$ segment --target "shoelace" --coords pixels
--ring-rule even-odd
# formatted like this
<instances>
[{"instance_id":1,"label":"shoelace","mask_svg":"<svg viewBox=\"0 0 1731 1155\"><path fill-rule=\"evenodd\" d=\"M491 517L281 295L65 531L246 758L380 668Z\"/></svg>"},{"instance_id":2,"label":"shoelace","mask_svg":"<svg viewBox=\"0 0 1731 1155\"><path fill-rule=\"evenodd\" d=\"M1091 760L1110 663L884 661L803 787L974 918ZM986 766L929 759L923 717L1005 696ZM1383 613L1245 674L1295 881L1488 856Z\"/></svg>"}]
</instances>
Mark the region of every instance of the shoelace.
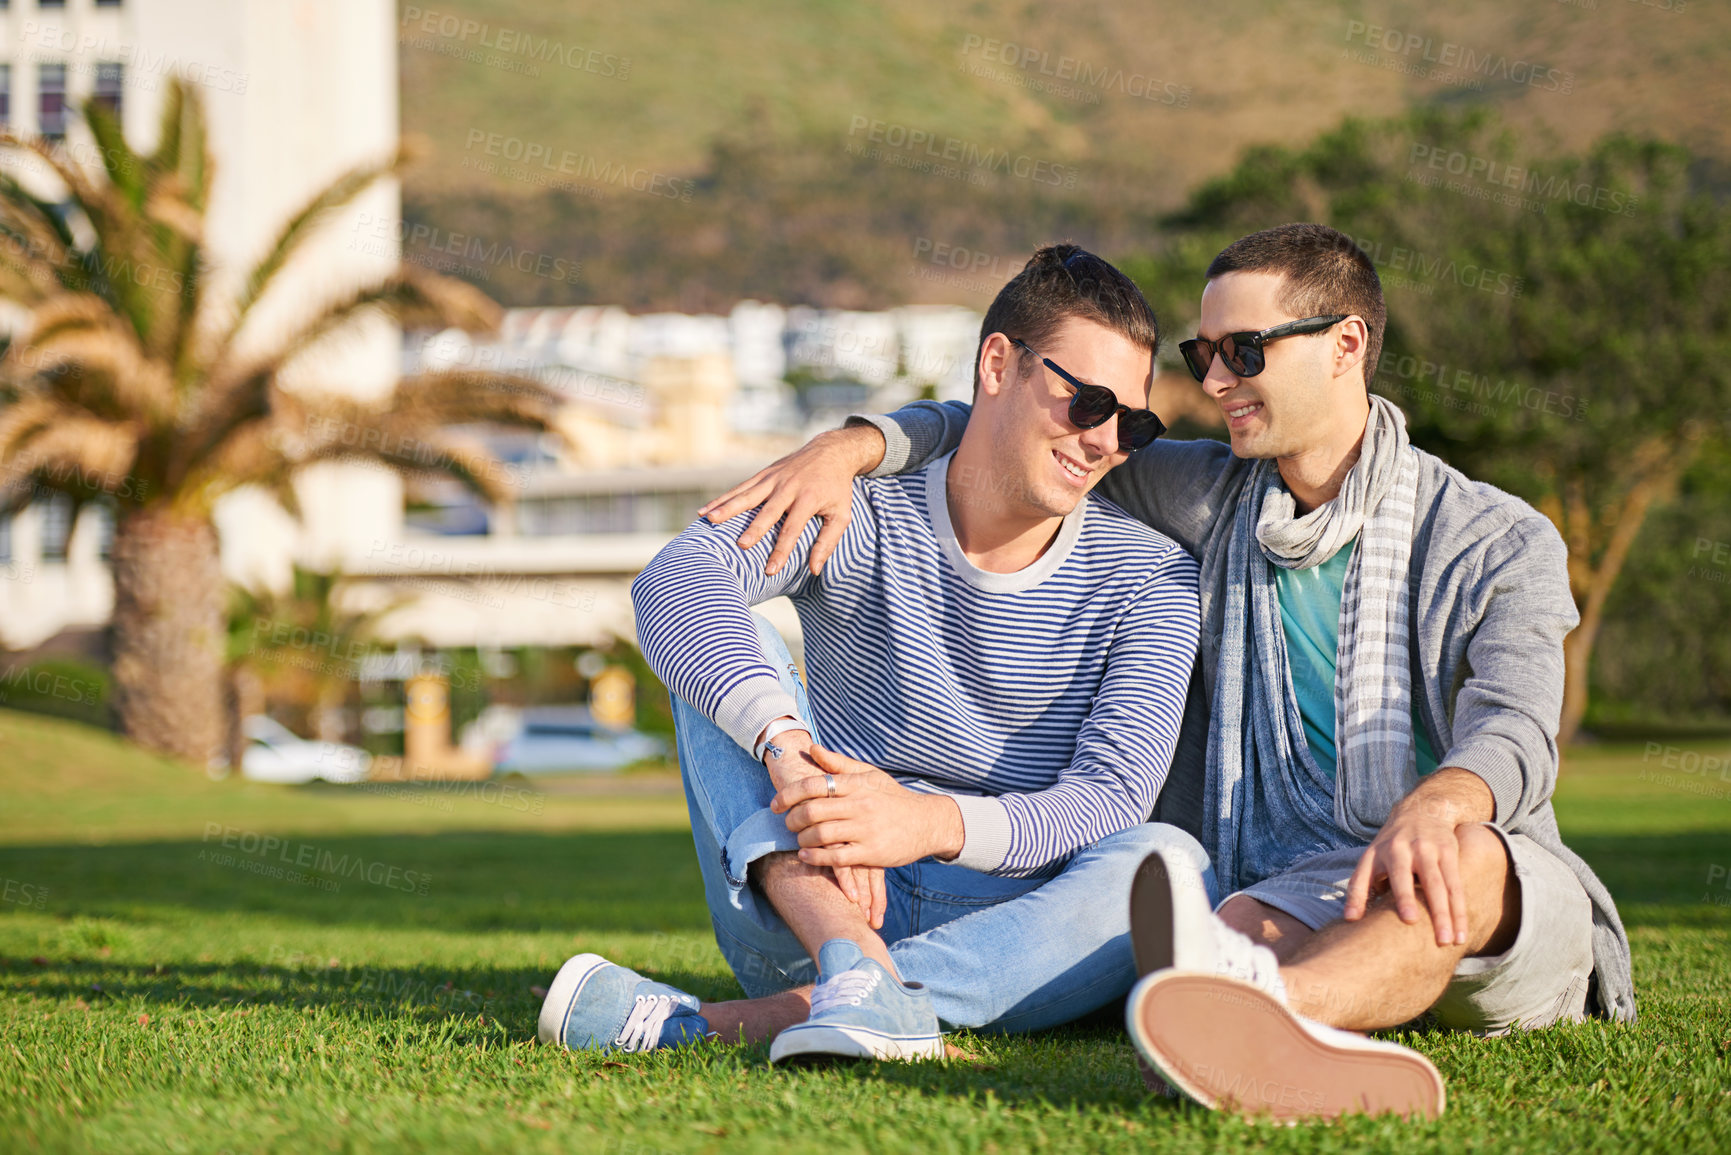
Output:
<instances>
[{"instance_id":1,"label":"shoelace","mask_svg":"<svg viewBox=\"0 0 1731 1155\"><path fill-rule=\"evenodd\" d=\"M663 1027L678 1005L671 995L637 996L632 1009L615 1042L624 1052L649 1051L659 1044Z\"/></svg>"},{"instance_id":2,"label":"shoelace","mask_svg":"<svg viewBox=\"0 0 1731 1155\"><path fill-rule=\"evenodd\" d=\"M880 983L881 974L860 969L850 969L830 978L813 989L811 1011L813 1017L835 1006L844 1004L857 1005Z\"/></svg>"},{"instance_id":3,"label":"shoelace","mask_svg":"<svg viewBox=\"0 0 1731 1155\"><path fill-rule=\"evenodd\" d=\"M1246 936L1217 919L1214 923L1217 945L1215 954L1219 964L1219 970L1224 976L1240 979L1285 999L1284 981L1280 978L1278 959L1268 947L1257 944Z\"/></svg>"}]
</instances>

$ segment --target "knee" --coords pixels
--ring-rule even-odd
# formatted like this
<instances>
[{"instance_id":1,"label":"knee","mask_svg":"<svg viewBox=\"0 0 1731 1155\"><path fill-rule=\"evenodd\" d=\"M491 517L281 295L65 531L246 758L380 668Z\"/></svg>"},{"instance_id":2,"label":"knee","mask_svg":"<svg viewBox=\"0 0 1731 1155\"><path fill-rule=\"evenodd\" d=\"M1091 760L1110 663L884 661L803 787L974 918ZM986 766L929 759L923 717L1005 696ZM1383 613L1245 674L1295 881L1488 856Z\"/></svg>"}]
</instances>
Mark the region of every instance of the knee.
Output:
<instances>
[{"instance_id":1,"label":"knee","mask_svg":"<svg viewBox=\"0 0 1731 1155\"><path fill-rule=\"evenodd\" d=\"M1101 848L1144 857L1152 851L1162 849L1176 849L1188 854L1200 863L1206 863L1206 852L1196 838L1177 826L1159 822L1147 822L1135 825L1102 838L1095 844Z\"/></svg>"},{"instance_id":2,"label":"knee","mask_svg":"<svg viewBox=\"0 0 1731 1155\"><path fill-rule=\"evenodd\" d=\"M1207 871L1209 864L1208 855L1199 842L1185 830L1169 824L1155 822L1138 824L1101 839L1092 847L1121 862L1126 872L1134 872L1155 850L1176 851L1187 857L1198 871Z\"/></svg>"},{"instance_id":3,"label":"knee","mask_svg":"<svg viewBox=\"0 0 1731 1155\"><path fill-rule=\"evenodd\" d=\"M1507 848L1501 837L1484 825L1475 824L1456 830L1459 847L1458 871L1470 909L1478 923L1496 923L1502 918L1510 896L1509 885L1514 875Z\"/></svg>"},{"instance_id":4,"label":"knee","mask_svg":"<svg viewBox=\"0 0 1731 1155\"><path fill-rule=\"evenodd\" d=\"M1510 873L1511 866L1506 846L1501 837L1487 826L1479 823L1458 828L1456 833L1459 846L1459 869L1462 880L1470 889L1499 888Z\"/></svg>"}]
</instances>

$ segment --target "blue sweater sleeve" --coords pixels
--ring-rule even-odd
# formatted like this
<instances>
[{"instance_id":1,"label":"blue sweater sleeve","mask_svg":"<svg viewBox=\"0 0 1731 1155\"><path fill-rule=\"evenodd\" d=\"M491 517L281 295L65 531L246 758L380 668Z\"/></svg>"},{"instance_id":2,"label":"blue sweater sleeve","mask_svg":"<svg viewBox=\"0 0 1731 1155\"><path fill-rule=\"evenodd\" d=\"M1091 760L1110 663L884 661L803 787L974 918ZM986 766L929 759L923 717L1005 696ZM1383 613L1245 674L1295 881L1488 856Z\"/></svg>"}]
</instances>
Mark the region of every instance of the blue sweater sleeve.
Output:
<instances>
[{"instance_id":1,"label":"blue sweater sleeve","mask_svg":"<svg viewBox=\"0 0 1731 1155\"><path fill-rule=\"evenodd\" d=\"M797 716L797 709L763 654L749 607L783 595L795 595L814 579L807 569L808 554L821 525L815 520L806 527L788 561L776 576L763 573L781 528L767 534L748 551L735 544L756 511L749 511L716 526L700 518L664 547L631 584L639 640L649 666L669 689L711 719L745 749L750 751L763 727L780 716ZM873 518L859 482L854 487L854 517L830 566L845 566L855 544L872 533Z\"/></svg>"}]
</instances>

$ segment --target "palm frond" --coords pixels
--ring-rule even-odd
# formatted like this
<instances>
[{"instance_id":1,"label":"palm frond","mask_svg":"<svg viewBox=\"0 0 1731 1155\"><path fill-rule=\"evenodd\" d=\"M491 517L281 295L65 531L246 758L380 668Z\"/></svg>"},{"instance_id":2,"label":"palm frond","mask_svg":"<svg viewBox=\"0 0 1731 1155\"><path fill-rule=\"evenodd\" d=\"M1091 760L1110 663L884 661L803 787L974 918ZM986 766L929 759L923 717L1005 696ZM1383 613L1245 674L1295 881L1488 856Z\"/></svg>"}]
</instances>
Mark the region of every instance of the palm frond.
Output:
<instances>
[{"instance_id":1,"label":"palm frond","mask_svg":"<svg viewBox=\"0 0 1731 1155\"><path fill-rule=\"evenodd\" d=\"M97 144L109 181L136 208L143 204L146 189L144 168L126 141L118 119L108 108L93 99L85 102L82 108L84 118Z\"/></svg>"},{"instance_id":2,"label":"palm frond","mask_svg":"<svg viewBox=\"0 0 1731 1155\"><path fill-rule=\"evenodd\" d=\"M318 193L287 221L264 256L250 271L234 304L234 315L213 359L220 361L236 341L252 310L296 252L332 212L351 203L374 185L398 172L410 158L409 150L399 150L398 154L386 161L358 166L341 175Z\"/></svg>"},{"instance_id":3,"label":"palm frond","mask_svg":"<svg viewBox=\"0 0 1731 1155\"><path fill-rule=\"evenodd\" d=\"M546 428L566 399L559 391L528 377L470 370L450 370L423 373L399 380L391 401L393 407L413 414L418 421L430 425L450 425L492 423L529 428Z\"/></svg>"},{"instance_id":4,"label":"palm frond","mask_svg":"<svg viewBox=\"0 0 1731 1155\"><path fill-rule=\"evenodd\" d=\"M304 463L351 461L381 463L408 477L452 478L482 498L495 503L511 500L515 490L513 469L490 453L479 443L442 430L428 429L414 422L396 422L386 419L365 428L379 435L377 443L371 447L334 440L309 452Z\"/></svg>"},{"instance_id":5,"label":"palm frond","mask_svg":"<svg viewBox=\"0 0 1731 1155\"><path fill-rule=\"evenodd\" d=\"M21 446L37 434L60 420L74 415L74 411L56 397L26 394L0 410L0 464L0 483L11 480L15 472L13 462Z\"/></svg>"},{"instance_id":6,"label":"palm frond","mask_svg":"<svg viewBox=\"0 0 1731 1155\"><path fill-rule=\"evenodd\" d=\"M99 417L111 420L134 420L157 428L171 423L174 415L174 388L163 363L142 355L137 344L112 322L106 327L63 328L45 339L30 337L29 348L42 363L62 366L53 388L62 398Z\"/></svg>"},{"instance_id":7,"label":"palm frond","mask_svg":"<svg viewBox=\"0 0 1731 1155\"><path fill-rule=\"evenodd\" d=\"M0 262L19 283L12 290L28 304L64 289L83 289L88 282L88 269L67 224L56 207L27 190L11 174L0 174ZM17 139L0 133L0 146L21 147Z\"/></svg>"},{"instance_id":8,"label":"palm frond","mask_svg":"<svg viewBox=\"0 0 1731 1155\"><path fill-rule=\"evenodd\" d=\"M233 367L218 365L206 393L205 409L215 423L210 433L219 437L223 428L232 427L233 415L256 409L256 401L298 357L344 328L369 315L384 315L407 327L443 328L457 326L477 332L496 329L501 309L478 290L460 281L405 265L398 276L360 289L327 307L272 348ZM211 435L194 439L195 448L210 443Z\"/></svg>"},{"instance_id":9,"label":"palm frond","mask_svg":"<svg viewBox=\"0 0 1731 1155\"><path fill-rule=\"evenodd\" d=\"M37 428L33 436L13 439L14 451L7 456L7 467L0 479L0 510L11 512L28 504L44 490L67 493L80 500L102 495L137 497L138 480L131 473L138 445L137 432L127 426L77 414L63 414L58 420Z\"/></svg>"}]
</instances>

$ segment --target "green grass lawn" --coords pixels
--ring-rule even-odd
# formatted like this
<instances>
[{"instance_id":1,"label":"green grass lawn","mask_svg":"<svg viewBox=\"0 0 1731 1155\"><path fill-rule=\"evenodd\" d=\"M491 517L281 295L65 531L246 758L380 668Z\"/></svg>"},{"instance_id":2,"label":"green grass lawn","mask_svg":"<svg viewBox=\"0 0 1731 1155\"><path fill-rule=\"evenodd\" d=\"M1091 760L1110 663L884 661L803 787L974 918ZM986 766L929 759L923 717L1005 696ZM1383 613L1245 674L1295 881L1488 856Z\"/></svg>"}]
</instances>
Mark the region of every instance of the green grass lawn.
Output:
<instances>
[{"instance_id":1,"label":"green grass lawn","mask_svg":"<svg viewBox=\"0 0 1731 1155\"><path fill-rule=\"evenodd\" d=\"M711 938L679 796L666 778L634 776L613 793L298 789L209 781L73 724L0 712L0 1150L543 1150L556 1152L1178 1150L1728 1150L1731 1138L1731 781L1665 767L1640 744L1572 754L1557 804L1565 833L1618 895L1633 938L1643 1020L1631 1029L1591 1023L1494 1041L1430 1033L1409 1037L1449 1079L1449 1113L1435 1125L1364 1119L1286 1129L1231 1121L1145 1094L1114 1015L1031 1038L956 1037L972 1060L782 1072L768 1069L766 1048L711 1047L611 1061L535 1045L536 986L571 954L592 949L713 998L738 993ZM1697 741L1695 754L1731 755L1726 743Z\"/></svg>"}]
</instances>

